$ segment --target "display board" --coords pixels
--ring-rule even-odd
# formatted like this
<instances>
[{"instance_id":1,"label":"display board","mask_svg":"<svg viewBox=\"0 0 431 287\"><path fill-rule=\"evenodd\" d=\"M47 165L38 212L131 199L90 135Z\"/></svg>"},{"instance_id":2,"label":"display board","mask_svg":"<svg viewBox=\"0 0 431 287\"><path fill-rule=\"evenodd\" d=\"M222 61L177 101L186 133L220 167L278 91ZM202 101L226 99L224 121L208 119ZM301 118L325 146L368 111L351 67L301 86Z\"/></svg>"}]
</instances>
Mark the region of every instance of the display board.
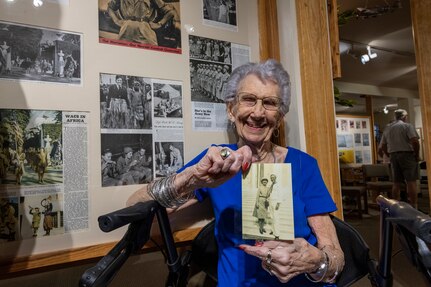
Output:
<instances>
[{"instance_id":1,"label":"display board","mask_svg":"<svg viewBox=\"0 0 431 287\"><path fill-rule=\"evenodd\" d=\"M339 115L336 118L336 125L337 143L340 165L351 166L366 164L373 164L373 142L371 122L369 117L363 116Z\"/></svg>"},{"instance_id":2,"label":"display board","mask_svg":"<svg viewBox=\"0 0 431 287\"><path fill-rule=\"evenodd\" d=\"M0 42L1 50L0 87L0 109L15 111L51 111L66 112L71 115L85 115L85 142L67 144L75 150L69 158L69 166L61 162L63 168L58 181L64 181L65 168L71 174L80 174L71 187L85 180L83 198L67 197L64 186L51 201L56 231L48 234L43 227L45 213L49 214L42 205L50 195L42 189L52 185L39 183L37 197L29 204L21 194L12 195L4 190L1 194L14 229L5 231L0 243L0 265L5 266L13 260L24 261L29 258L86 250L98 246L106 246L117 240L124 234L125 228L106 234L98 229L97 216L123 207L130 194L154 177L163 176L173 171L213 143L227 143L231 137L225 130L193 130L192 107L189 35L247 47L248 55L244 58L257 61L259 56L257 17L257 1L241 0L225 1L221 10L229 14L211 21L228 23L229 29L224 25L208 25L208 11L202 0L167 0L165 10L159 10L161 18L142 21L130 20L136 24L126 26L113 15L126 17L117 5L120 1L99 0L97 5L94 1L77 0L73 1L44 1L43 5L36 8L31 1L0 1ZM113 175L115 181L104 181L102 160L106 150L111 149L111 161L116 164L132 150L132 156L143 148L149 167L138 173ZM174 230L186 230L201 226L208 220L208 206L197 206L171 217ZM12 145L18 141L9 139L10 135L5 135L1 142L8 148L8 163L19 146L30 147L28 133L23 133L24 137L22 144ZM66 210L70 213L85 210L83 225L78 227L76 217L64 217ZM109 93L109 88L115 85L118 77L123 80L125 92ZM49 141L45 135L38 135L39 142L34 143L35 150L45 147ZM48 171L53 172L57 158L54 153L50 153ZM6 173L11 181L18 169L10 164ZM29 163L23 161L23 170L30 172L25 176L36 175ZM65 139L50 135L52 142L56 141L66 148ZM65 256L60 263L85 258L79 256ZM136 36L136 26L145 28L152 38L145 33ZM127 180L133 180L133 184L118 184ZM30 264L24 264L22 268L32 268ZM39 204L40 216L35 210ZM151 88L145 93L147 85ZM142 98L140 93L149 97ZM24 128L30 123L25 121Z\"/></svg>"}]
</instances>

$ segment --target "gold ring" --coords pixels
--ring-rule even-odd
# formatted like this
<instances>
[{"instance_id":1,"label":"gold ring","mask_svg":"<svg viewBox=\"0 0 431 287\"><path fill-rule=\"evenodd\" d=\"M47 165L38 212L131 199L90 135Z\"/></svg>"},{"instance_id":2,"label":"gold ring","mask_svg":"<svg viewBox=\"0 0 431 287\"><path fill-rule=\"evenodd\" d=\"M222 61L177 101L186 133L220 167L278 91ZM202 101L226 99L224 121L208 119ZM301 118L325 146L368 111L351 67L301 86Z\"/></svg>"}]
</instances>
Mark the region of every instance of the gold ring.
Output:
<instances>
[{"instance_id":1,"label":"gold ring","mask_svg":"<svg viewBox=\"0 0 431 287\"><path fill-rule=\"evenodd\" d=\"M222 148L220 151L220 156L221 156L223 160L230 156L231 152L230 151L228 148Z\"/></svg>"}]
</instances>

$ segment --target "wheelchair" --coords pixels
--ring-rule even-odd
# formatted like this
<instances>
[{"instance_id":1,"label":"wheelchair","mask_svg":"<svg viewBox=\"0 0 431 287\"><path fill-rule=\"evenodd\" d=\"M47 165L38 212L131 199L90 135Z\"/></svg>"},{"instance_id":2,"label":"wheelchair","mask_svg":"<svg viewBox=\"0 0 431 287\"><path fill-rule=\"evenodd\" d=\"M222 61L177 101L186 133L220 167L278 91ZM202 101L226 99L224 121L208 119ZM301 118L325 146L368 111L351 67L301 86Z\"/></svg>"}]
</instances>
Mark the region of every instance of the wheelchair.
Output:
<instances>
[{"instance_id":1,"label":"wheelchair","mask_svg":"<svg viewBox=\"0 0 431 287\"><path fill-rule=\"evenodd\" d=\"M132 253L137 253L150 238L151 227L156 215L163 242L162 252L166 255L166 263L169 273L164 287L187 287L190 266L192 262L202 270L212 281L217 282L217 267L218 253L217 244L214 236L215 220L204 226L193 241L191 250L178 254L173 237L166 209L154 201L148 201L101 216L98 219L100 229L106 233L125 225L129 224L127 231L123 237L108 254L103 257L96 265L86 270L82 275L79 283L79 287L107 287L121 267ZM431 252L429 248L431 241L431 217L415 209L405 202L388 199L380 195L376 200L380 208L380 253L378 261L370 257L368 245L357 231L349 224L333 216L331 218L335 226L338 237L345 256L345 265L336 282L337 286L350 286L367 275L372 286L381 287L393 287L393 278L391 270L391 258L393 230L395 230L400 241L402 248L412 265L416 267L431 285Z\"/></svg>"}]
</instances>

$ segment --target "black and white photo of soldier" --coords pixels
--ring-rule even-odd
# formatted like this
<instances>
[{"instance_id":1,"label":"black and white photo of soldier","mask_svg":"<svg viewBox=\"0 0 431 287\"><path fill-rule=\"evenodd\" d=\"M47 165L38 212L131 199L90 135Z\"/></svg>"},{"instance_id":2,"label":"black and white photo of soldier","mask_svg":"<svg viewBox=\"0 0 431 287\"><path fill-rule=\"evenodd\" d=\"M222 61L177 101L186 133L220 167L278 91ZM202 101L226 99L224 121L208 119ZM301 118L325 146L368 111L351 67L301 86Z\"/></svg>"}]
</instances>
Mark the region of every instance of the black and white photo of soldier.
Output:
<instances>
[{"instance_id":1,"label":"black and white photo of soldier","mask_svg":"<svg viewBox=\"0 0 431 287\"><path fill-rule=\"evenodd\" d=\"M61 83L74 84L81 85L81 71L82 67L81 60L81 35L61 31L14 24L6 22L0 21L0 78Z\"/></svg>"},{"instance_id":2,"label":"black and white photo of soldier","mask_svg":"<svg viewBox=\"0 0 431 287\"><path fill-rule=\"evenodd\" d=\"M182 94L181 85L176 85L160 83L153 83L154 95L154 116L160 118L183 118L182 105Z\"/></svg>"},{"instance_id":3,"label":"black and white photo of soldier","mask_svg":"<svg viewBox=\"0 0 431 287\"><path fill-rule=\"evenodd\" d=\"M196 60L190 60L191 90L191 101L206 102L223 103L223 94L226 88L226 84L231 72L231 66L224 64L208 62Z\"/></svg>"},{"instance_id":4,"label":"black and white photo of soldier","mask_svg":"<svg viewBox=\"0 0 431 287\"><path fill-rule=\"evenodd\" d=\"M99 0L99 42L104 43L144 48L176 53L181 53L181 31L180 8L180 0Z\"/></svg>"},{"instance_id":5,"label":"black and white photo of soldier","mask_svg":"<svg viewBox=\"0 0 431 287\"><path fill-rule=\"evenodd\" d=\"M233 26L237 26L236 13L236 0L203 0L203 18L210 21L217 22Z\"/></svg>"},{"instance_id":6,"label":"black and white photo of soldier","mask_svg":"<svg viewBox=\"0 0 431 287\"><path fill-rule=\"evenodd\" d=\"M184 165L184 149L183 142L155 142L155 155L156 177L164 177L173 174Z\"/></svg>"},{"instance_id":7,"label":"black and white photo of soldier","mask_svg":"<svg viewBox=\"0 0 431 287\"><path fill-rule=\"evenodd\" d=\"M151 85L149 79L140 77L109 74L100 74L100 89L101 129L151 129L152 125L152 94Z\"/></svg>"},{"instance_id":8,"label":"black and white photo of soldier","mask_svg":"<svg viewBox=\"0 0 431 287\"><path fill-rule=\"evenodd\" d=\"M150 182L153 178L153 159L152 134L101 134L101 173L102 187L141 184Z\"/></svg>"}]
</instances>

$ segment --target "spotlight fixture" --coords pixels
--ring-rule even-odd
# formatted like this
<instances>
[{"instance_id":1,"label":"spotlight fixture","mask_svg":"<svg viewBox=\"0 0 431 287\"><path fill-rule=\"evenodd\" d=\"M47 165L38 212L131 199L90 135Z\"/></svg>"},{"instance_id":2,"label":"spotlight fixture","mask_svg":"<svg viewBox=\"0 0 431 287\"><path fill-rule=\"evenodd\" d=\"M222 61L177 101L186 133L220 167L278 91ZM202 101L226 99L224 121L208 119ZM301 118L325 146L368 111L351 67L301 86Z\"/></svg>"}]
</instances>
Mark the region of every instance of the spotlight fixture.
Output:
<instances>
[{"instance_id":1,"label":"spotlight fixture","mask_svg":"<svg viewBox=\"0 0 431 287\"><path fill-rule=\"evenodd\" d=\"M366 64L368 62L372 59L376 58L377 56L377 54L375 53L371 53L371 49L370 46L367 46L367 54L363 54L361 57L361 62L362 64Z\"/></svg>"},{"instance_id":2,"label":"spotlight fixture","mask_svg":"<svg viewBox=\"0 0 431 287\"><path fill-rule=\"evenodd\" d=\"M33 4L35 7L39 7L43 5L43 0L33 0Z\"/></svg>"},{"instance_id":3,"label":"spotlight fixture","mask_svg":"<svg viewBox=\"0 0 431 287\"><path fill-rule=\"evenodd\" d=\"M388 112L388 109L386 105L385 106L383 109L384 114L388 114L389 110Z\"/></svg>"}]
</instances>

